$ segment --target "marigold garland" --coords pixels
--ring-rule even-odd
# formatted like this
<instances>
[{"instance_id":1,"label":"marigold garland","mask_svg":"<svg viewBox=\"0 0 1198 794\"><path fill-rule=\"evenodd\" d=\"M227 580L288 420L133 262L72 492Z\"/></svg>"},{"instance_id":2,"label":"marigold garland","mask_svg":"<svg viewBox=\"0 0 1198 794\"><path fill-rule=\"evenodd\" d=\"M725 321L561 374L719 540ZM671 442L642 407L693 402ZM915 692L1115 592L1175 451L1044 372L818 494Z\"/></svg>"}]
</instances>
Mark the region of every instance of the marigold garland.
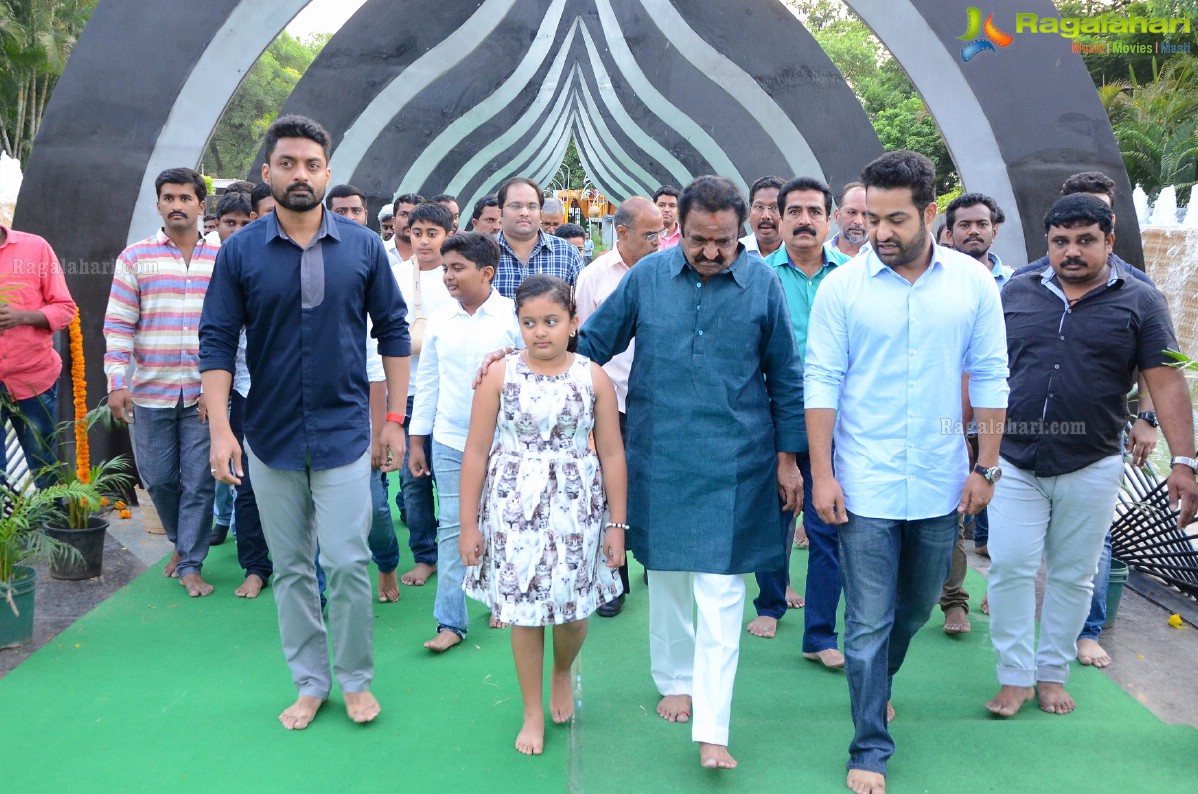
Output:
<instances>
[{"instance_id":1,"label":"marigold garland","mask_svg":"<svg viewBox=\"0 0 1198 794\"><path fill-rule=\"evenodd\" d=\"M85 366L80 315L78 308L69 328L72 386L74 409L74 427L77 471L77 479L84 484L90 482L90 454L87 433L87 422Z\"/></svg>"}]
</instances>

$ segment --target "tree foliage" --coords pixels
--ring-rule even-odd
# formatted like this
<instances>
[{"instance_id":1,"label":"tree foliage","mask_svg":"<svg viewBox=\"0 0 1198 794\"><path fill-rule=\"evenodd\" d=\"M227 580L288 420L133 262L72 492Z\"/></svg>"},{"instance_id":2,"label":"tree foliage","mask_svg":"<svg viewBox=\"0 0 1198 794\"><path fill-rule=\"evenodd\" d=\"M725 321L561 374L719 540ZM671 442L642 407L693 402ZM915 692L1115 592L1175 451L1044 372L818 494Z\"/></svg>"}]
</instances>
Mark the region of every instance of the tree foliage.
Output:
<instances>
[{"instance_id":1,"label":"tree foliage","mask_svg":"<svg viewBox=\"0 0 1198 794\"><path fill-rule=\"evenodd\" d=\"M576 141L572 136L563 157L562 163L546 188L556 190L560 189L573 190L583 189L590 181L580 159L577 148Z\"/></svg>"},{"instance_id":2,"label":"tree foliage","mask_svg":"<svg viewBox=\"0 0 1198 794\"><path fill-rule=\"evenodd\" d=\"M927 107L901 66L864 23L842 3L825 0L786 0L845 78L861 103L881 142L888 151L911 150L924 154L934 163L937 175L937 193L947 193L960 185L959 175L940 130Z\"/></svg>"},{"instance_id":3,"label":"tree foliage","mask_svg":"<svg viewBox=\"0 0 1198 794\"><path fill-rule=\"evenodd\" d=\"M0 0L0 148L24 164L40 127L47 101L97 0Z\"/></svg>"},{"instance_id":4,"label":"tree foliage","mask_svg":"<svg viewBox=\"0 0 1198 794\"><path fill-rule=\"evenodd\" d=\"M246 178L258 152L264 135L303 74L330 38L329 34L320 34L301 41L284 31L270 45L250 70L231 98L209 142L202 160L202 168L224 178Z\"/></svg>"}]
</instances>

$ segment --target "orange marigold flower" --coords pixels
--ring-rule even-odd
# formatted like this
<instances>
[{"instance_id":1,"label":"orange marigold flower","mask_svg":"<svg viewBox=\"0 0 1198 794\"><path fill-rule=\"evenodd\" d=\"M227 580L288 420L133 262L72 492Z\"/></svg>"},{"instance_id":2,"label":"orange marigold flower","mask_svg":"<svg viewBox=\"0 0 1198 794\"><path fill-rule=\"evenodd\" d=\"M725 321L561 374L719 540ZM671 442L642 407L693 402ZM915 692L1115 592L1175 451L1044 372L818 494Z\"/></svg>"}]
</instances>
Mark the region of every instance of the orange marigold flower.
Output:
<instances>
[{"instance_id":1,"label":"orange marigold flower","mask_svg":"<svg viewBox=\"0 0 1198 794\"><path fill-rule=\"evenodd\" d=\"M131 511L127 509L121 509L118 514L122 519L131 519Z\"/></svg>"},{"instance_id":2,"label":"orange marigold flower","mask_svg":"<svg viewBox=\"0 0 1198 794\"><path fill-rule=\"evenodd\" d=\"M110 501L105 497L101 497L100 502L100 503L102 507L106 507L110 505Z\"/></svg>"},{"instance_id":3,"label":"orange marigold flower","mask_svg":"<svg viewBox=\"0 0 1198 794\"><path fill-rule=\"evenodd\" d=\"M85 364L80 314L77 307L76 314L69 326L71 374L74 412L74 428L76 452L76 474L78 481L86 483L90 481L90 453L87 436L86 415L86 391Z\"/></svg>"},{"instance_id":4,"label":"orange marigold flower","mask_svg":"<svg viewBox=\"0 0 1198 794\"><path fill-rule=\"evenodd\" d=\"M119 511L128 509L125 502L121 500L117 500L114 505L114 508Z\"/></svg>"}]
</instances>

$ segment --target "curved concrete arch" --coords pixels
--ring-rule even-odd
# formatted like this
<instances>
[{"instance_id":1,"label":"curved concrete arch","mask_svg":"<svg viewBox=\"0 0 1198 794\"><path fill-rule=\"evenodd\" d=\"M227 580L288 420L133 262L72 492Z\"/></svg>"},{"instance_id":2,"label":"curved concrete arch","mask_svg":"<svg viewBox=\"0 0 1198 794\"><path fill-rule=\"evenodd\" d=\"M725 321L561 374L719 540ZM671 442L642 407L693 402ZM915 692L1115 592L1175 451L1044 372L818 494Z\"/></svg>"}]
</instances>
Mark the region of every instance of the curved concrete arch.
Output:
<instances>
[{"instance_id":1,"label":"curved concrete arch","mask_svg":"<svg viewBox=\"0 0 1198 794\"><path fill-rule=\"evenodd\" d=\"M621 165L621 158L607 148L609 142L602 139L588 116L580 112L576 116L575 128L582 136L577 141L579 149L586 148L593 156L593 160L601 164L608 177L608 181L615 183L621 189L611 198L622 200L630 196L643 192L642 184L626 171Z\"/></svg>"},{"instance_id":2,"label":"curved concrete arch","mask_svg":"<svg viewBox=\"0 0 1198 794\"><path fill-rule=\"evenodd\" d=\"M592 120L597 132L608 144L612 148L624 151L622 159L636 182L643 190L645 186L658 183L640 163L639 159L628 153L623 145L607 124L606 117L592 96L590 89L585 80L580 77L579 83L578 94L586 113L586 117Z\"/></svg>"}]
</instances>

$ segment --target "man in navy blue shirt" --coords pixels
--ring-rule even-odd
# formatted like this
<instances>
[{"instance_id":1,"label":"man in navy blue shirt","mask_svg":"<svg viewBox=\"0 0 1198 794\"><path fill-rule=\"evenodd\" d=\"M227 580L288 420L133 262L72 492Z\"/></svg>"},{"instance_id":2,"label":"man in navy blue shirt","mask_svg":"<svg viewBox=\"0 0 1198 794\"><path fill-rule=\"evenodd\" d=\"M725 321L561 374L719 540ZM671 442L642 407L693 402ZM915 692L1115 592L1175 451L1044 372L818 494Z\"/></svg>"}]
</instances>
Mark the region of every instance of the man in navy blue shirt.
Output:
<instances>
[{"instance_id":1,"label":"man in navy blue shirt","mask_svg":"<svg viewBox=\"0 0 1198 794\"><path fill-rule=\"evenodd\" d=\"M248 366L253 383L246 405L245 438L264 532L275 564L275 592L282 645L300 697L278 717L286 729L304 729L331 691L330 660L314 565L317 543L330 586L329 611L337 677L350 719L359 723L372 721L381 709L369 689L373 674L371 585L367 572L369 558L371 435L365 355L366 314L370 314L388 385L388 414L377 438L383 471L397 470L404 456L403 422L408 381L410 345L404 305L380 239L363 226L324 211L321 201L329 180L330 136L320 125L302 116L278 118L265 136L262 175L278 206L231 238L221 248L200 323L200 366L204 391L213 404L227 403L239 331L246 327ZM242 471L241 450L222 411L210 417L212 475L221 481L237 485Z\"/></svg>"}]
</instances>

